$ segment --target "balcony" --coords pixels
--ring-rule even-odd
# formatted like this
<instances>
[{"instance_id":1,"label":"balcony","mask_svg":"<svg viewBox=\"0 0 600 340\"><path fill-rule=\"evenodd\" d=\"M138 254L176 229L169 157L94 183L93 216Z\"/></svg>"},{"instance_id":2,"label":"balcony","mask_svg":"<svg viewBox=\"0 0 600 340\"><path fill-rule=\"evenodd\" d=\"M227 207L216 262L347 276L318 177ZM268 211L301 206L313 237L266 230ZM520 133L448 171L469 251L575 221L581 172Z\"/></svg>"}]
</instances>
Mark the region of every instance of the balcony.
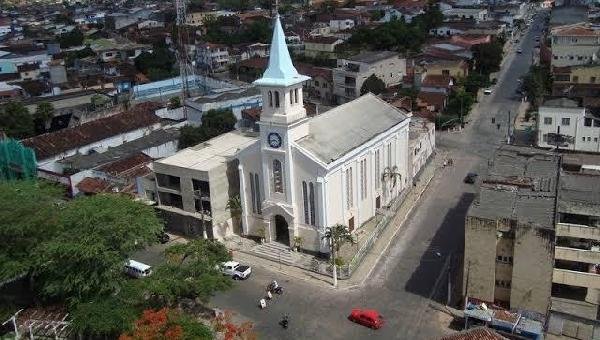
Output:
<instances>
[{"instance_id":1,"label":"balcony","mask_svg":"<svg viewBox=\"0 0 600 340\"><path fill-rule=\"evenodd\" d=\"M565 223L558 223L556 227L556 236L564 236L576 238L580 238L592 240L600 240L600 228L591 227L586 225Z\"/></svg>"},{"instance_id":2,"label":"balcony","mask_svg":"<svg viewBox=\"0 0 600 340\"><path fill-rule=\"evenodd\" d=\"M587 263L592 264L596 264L600 263L600 251L579 249L567 247L555 246L555 259L560 260L566 260L570 261Z\"/></svg>"},{"instance_id":3,"label":"balcony","mask_svg":"<svg viewBox=\"0 0 600 340\"><path fill-rule=\"evenodd\" d=\"M562 284L573 286L584 287L591 288L600 289L600 275L593 273L584 272L565 269L554 268L552 281L553 283Z\"/></svg>"}]
</instances>

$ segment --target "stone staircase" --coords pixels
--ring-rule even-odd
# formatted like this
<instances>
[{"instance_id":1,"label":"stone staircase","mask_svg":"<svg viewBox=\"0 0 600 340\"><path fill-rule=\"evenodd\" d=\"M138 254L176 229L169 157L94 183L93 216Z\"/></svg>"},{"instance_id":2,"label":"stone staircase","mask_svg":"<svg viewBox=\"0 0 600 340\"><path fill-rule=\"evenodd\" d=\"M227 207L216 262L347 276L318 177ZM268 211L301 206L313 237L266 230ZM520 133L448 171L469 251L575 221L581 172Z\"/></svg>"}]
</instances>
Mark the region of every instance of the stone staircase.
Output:
<instances>
[{"instance_id":1,"label":"stone staircase","mask_svg":"<svg viewBox=\"0 0 600 340\"><path fill-rule=\"evenodd\" d=\"M283 244L276 242L271 242L267 243L261 244L255 246L251 249L251 253L259 257L273 261L277 263L281 262L282 264L291 265L295 265L298 260L298 255L294 252L287 246Z\"/></svg>"}]
</instances>

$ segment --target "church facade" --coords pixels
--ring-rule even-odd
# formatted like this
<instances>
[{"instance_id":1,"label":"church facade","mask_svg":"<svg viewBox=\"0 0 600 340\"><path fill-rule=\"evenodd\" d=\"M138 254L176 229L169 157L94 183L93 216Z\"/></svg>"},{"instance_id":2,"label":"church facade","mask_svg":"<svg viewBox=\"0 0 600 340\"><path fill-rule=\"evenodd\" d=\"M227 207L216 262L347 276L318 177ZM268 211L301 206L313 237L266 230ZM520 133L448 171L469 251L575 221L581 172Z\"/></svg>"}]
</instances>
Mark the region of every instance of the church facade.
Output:
<instances>
[{"instance_id":1,"label":"church facade","mask_svg":"<svg viewBox=\"0 0 600 340\"><path fill-rule=\"evenodd\" d=\"M280 20L276 17L268 66L262 78L255 81L263 96L263 106L260 119L260 137L256 142L238 152L240 184L240 195L242 206L242 230L245 235L263 236L268 240L294 245L294 237L301 237L306 251L328 253L328 245L322 238L327 228L336 224L343 224L353 231L375 216L376 210L387 205L412 183L409 173L409 115L371 94L367 94L315 117L307 118L303 103L302 83L310 78L299 74L293 65L286 44Z\"/></svg>"}]
</instances>

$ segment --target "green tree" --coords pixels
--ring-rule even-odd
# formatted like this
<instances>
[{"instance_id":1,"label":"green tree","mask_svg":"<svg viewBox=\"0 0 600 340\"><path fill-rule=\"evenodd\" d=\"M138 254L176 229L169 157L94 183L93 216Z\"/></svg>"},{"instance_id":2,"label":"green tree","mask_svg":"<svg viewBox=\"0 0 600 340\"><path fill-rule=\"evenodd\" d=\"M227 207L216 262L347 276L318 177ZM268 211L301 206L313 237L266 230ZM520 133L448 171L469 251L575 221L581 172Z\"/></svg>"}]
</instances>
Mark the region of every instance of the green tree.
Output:
<instances>
[{"instance_id":1,"label":"green tree","mask_svg":"<svg viewBox=\"0 0 600 340\"><path fill-rule=\"evenodd\" d=\"M45 128L47 123L54 117L54 108L52 104L48 102L41 102L37 107L35 112L33 118L36 124L40 126L40 132L45 132Z\"/></svg>"},{"instance_id":2,"label":"green tree","mask_svg":"<svg viewBox=\"0 0 600 340\"><path fill-rule=\"evenodd\" d=\"M82 32L77 28L73 30L73 31L61 34L57 39L59 43L61 48L67 48L82 45L84 40L84 36Z\"/></svg>"},{"instance_id":3,"label":"green tree","mask_svg":"<svg viewBox=\"0 0 600 340\"><path fill-rule=\"evenodd\" d=\"M536 65L530 67L528 74L523 78L523 89L528 97L529 100L534 108L537 108L542 103L544 96L548 95L550 92L552 84L552 77L548 67L542 66L534 66Z\"/></svg>"},{"instance_id":4,"label":"green tree","mask_svg":"<svg viewBox=\"0 0 600 340\"><path fill-rule=\"evenodd\" d=\"M36 258L35 274L38 279L40 293L45 297L64 299L71 301L84 301L94 297L111 294L117 292L123 281L122 268L130 253L156 241L156 235L164 228L152 208L122 195L106 194L78 198L64 205L59 218L60 231L56 236L41 243L31 255Z\"/></svg>"},{"instance_id":5,"label":"green tree","mask_svg":"<svg viewBox=\"0 0 600 340\"><path fill-rule=\"evenodd\" d=\"M475 96L471 93L467 92L464 87L458 85L451 93L448 99L448 102L445 110L445 114L454 115L459 117L463 117L469 114L473 104L475 103Z\"/></svg>"},{"instance_id":6,"label":"green tree","mask_svg":"<svg viewBox=\"0 0 600 340\"><path fill-rule=\"evenodd\" d=\"M207 111L202 117L202 125L198 127L188 126L183 127L180 132L179 147L181 149L198 144L219 135L233 130L237 121L231 109L218 109Z\"/></svg>"},{"instance_id":7,"label":"green tree","mask_svg":"<svg viewBox=\"0 0 600 340\"><path fill-rule=\"evenodd\" d=\"M355 243L355 240L346 226L339 224L335 224L334 226L328 227L322 239L324 239L328 242L331 254L331 259L333 264L333 274L334 286L337 286L337 269L336 254L345 243Z\"/></svg>"},{"instance_id":8,"label":"green tree","mask_svg":"<svg viewBox=\"0 0 600 340\"><path fill-rule=\"evenodd\" d=\"M34 122L32 116L22 102L12 101L0 107L0 130L4 131L9 137L20 139L26 138L32 136L34 133Z\"/></svg>"},{"instance_id":9,"label":"green tree","mask_svg":"<svg viewBox=\"0 0 600 340\"><path fill-rule=\"evenodd\" d=\"M486 44L473 45L472 49L475 63L475 70L482 74L488 75L499 70L503 55L503 46L500 41L495 40L491 42Z\"/></svg>"},{"instance_id":10,"label":"green tree","mask_svg":"<svg viewBox=\"0 0 600 340\"><path fill-rule=\"evenodd\" d=\"M176 62L175 55L167 48L163 46L154 46L153 52L143 52L134 60L137 70L145 74L152 80L158 80L166 78L173 75L173 67Z\"/></svg>"},{"instance_id":11,"label":"green tree","mask_svg":"<svg viewBox=\"0 0 600 340\"><path fill-rule=\"evenodd\" d=\"M169 247L165 252L168 261L154 270L153 275L143 280L140 292L146 297L152 307L167 306L174 306L179 299L183 298L196 299L205 302L217 291L228 289L231 285L231 279L223 275L219 270L220 263L230 260L231 256L223 244L215 240L201 239L196 239L185 244L179 244Z\"/></svg>"},{"instance_id":12,"label":"green tree","mask_svg":"<svg viewBox=\"0 0 600 340\"><path fill-rule=\"evenodd\" d=\"M168 107L170 109L176 109L182 106L181 103L180 97L176 96L175 97L171 97L169 100Z\"/></svg>"},{"instance_id":13,"label":"green tree","mask_svg":"<svg viewBox=\"0 0 600 340\"><path fill-rule=\"evenodd\" d=\"M42 181L13 181L9 182L0 182L0 264L0 282L25 274L29 273L35 262L32 256L40 243L54 236L58 230L59 220L60 204L63 193L60 188Z\"/></svg>"},{"instance_id":14,"label":"green tree","mask_svg":"<svg viewBox=\"0 0 600 340\"><path fill-rule=\"evenodd\" d=\"M363 95L370 92L376 95L378 95L385 91L386 87L385 83L379 78L374 74L373 74L367 78L363 83L360 90L360 94Z\"/></svg>"},{"instance_id":15,"label":"green tree","mask_svg":"<svg viewBox=\"0 0 600 340\"><path fill-rule=\"evenodd\" d=\"M102 337L115 339L123 332L131 329L133 323L139 313L139 309L132 305L125 303L119 297L111 296L102 296L87 302L76 303L70 310L70 314L73 326L76 331L88 338L98 338Z\"/></svg>"}]
</instances>

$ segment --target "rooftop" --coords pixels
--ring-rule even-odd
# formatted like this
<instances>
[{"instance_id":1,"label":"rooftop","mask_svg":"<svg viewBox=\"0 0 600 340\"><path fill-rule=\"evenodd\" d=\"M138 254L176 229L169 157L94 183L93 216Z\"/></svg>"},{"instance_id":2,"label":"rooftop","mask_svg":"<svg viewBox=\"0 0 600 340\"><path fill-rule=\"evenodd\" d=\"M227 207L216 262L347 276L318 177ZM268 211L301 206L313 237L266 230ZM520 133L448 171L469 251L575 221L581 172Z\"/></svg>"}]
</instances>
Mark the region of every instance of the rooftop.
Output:
<instances>
[{"instance_id":1,"label":"rooftop","mask_svg":"<svg viewBox=\"0 0 600 340\"><path fill-rule=\"evenodd\" d=\"M600 28L596 26L589 23L576 23L578 24L565 25L556 27L551 30L551 35L566 36L591 36L596 37L600 36Z\"/></svg>"},{"instance_id":2,"label":"rooftop","mask_svg":"<svg viewBox=\"0 0 600 340\"><path fill-rule=\"evenodd\" d=\"M256 141L256 137L252 137L238 132L228 132L192 147L181 150L174 155L155 162L161 164L200 171L209 171L222 164L226 163L233 158L236 153L250 145Z\"/></svg>"},{"instance_id":3,"label":"rooftop","mask_svg":"<svg viewBox=\"0 0 600 340\"><path fill-rule=\"evenodd\" d=\"M161 121L154 113L154 109L160 104L149 102L147 103L139 104L129 112L125 112L86 123L82 125L61 130L56 132L43 134L23 140L23 144L34 149L38 160L43 160L70 150L87 145L126 132L153 125Z\"/></svg>"},{"instance_id":4,"label":"rooftop","mask_svg":"<svg viewBox=\"0 0 600 340\"><path fill-rule=\"evenodd\" d=\"M179 130L175 129L161 129L152 132L145 136L118 146L110 148L106 151L101 153L94 153L86 155L79 154L68 157L58 161L74 169L81 169L79 170L92 169L118 161L127 157L141 152L146 149L162 145L170 141L174 141L178 140L179 134Z\"/></svg>"},{"instance_id":5,"label":"rooftop","mask_svg":"<svg viewBox=\"0 0 600 340\"><path fill-rule=\"evenodd\" d=\"M406 112L398 109L370 93L316 116L309 121L309 135L296 142L300 147L308 151L327 164L333 162L352 150L407 119Z\"/></svg>"},{"instance_id":6,"label":"rooftop","mask_svg":"<svg viewBox=\"0 0 600 340\"><path fill-rule=\"evenodd\" d=\"M588 17L588 8L581 6L582 7L574 6L559 6L553 8L551 14L549 23L551 27L561 25L579 23L587 21Z\"/></svg>"},{"instance_id":7,"label":"rooftop","mask_svg":"<svg viewBox=\"0 0 600 340\"><path fill-rule=\"evenodd\" d=\"M249 87L247 88L240 88L224 92L214 94L210 95L201 96L193 99L194 102L199 104L206 103L222 102L235 99L260 95L260 89L256 87Z\"/></svg>"},{"instance_id":8,"label":"rooftop","mask_svg":"<svg viewBox=\"0 0 600 340\"><path fill-rule=\"evenodd\" d=\"M488 327L482 326L455 333L441 338L441 340L505 340L507 339Z\"/></svg>"},{"instance_id":9,"label":"rooftop","mask_svg":"<svg viewBox=\"0 0 600 340\"><path fill-rule=\"evenodd\" d=\"M559 212L564 213L577 214L591 216L600 216L600 176L591 174L574 173L562 171L559 186L559 195L558 208Z\"/></svg>"},{"instance_id":10,"label":"rooftop","mask_svg":"<svg viewBox=\"0 0 600 340\"><path fill-rule=\"evenodd\" d=\"M542 106L546 107L565 108L577 108L581 107L578 101L573 99L566 98L562 97L564 98L558 98L547 100L544 102Z\"/></svg>"},{"instance_id":11,"label":"rooftop","mask_svg":"<svg viewBox=\"0 0 600 340\"><path fill-rule=\"evenodd\" d=\"M556 185L559 157L547 151L532 148L508 146L504 146L498 149L493 159L489 163L488 175L483 179L478 199L471 205L468 215L475 217L492 220L505 219L514 220L522 225L527 224L543 229L553 229L556 197Z\"/></svg>"},{"instance_id":12,"label":"rooftop","mask_svg":"<svg viewBox=\"0 0 600 340\"><path fill-rule=\"evenodd\" d=\"M354 56L347 58L347 60L355 62L360 62L370 64L375 63L380 61L398 56L398 52L388 51L366 51Z\"/></svg>"}]
</instances>

